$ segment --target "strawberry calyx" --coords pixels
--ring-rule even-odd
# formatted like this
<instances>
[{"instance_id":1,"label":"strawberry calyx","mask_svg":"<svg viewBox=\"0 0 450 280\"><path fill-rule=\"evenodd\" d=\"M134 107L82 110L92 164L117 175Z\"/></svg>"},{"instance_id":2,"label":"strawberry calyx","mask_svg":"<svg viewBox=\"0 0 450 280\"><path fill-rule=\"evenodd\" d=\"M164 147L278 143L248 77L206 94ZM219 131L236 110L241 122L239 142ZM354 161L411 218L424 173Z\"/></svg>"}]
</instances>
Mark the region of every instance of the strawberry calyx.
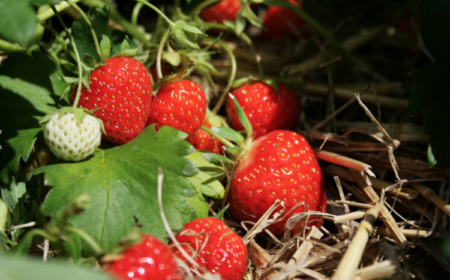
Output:
<instances>
[{"instance_id":1,"label":"strawberry calyx","mask_svg":"<svg viewBox=\"0 0 450 280\"><path fill-rule=\"evenodd\" d=\"M100 262L102 265L106 265L113 261L117 260L121 258L122 258L121 253L123 252L131 246L140 243L144 239L142 235L140 234L138 225L135 225L131 231L126 236L122 238L119 242L109 253L104 255L101 259Z\"/></svg>"},{"instance_id":2,"label":"strawberry calyx","mask_svg":"<svg viewBox=\"0 0 450 280\"><path fill-rule=\"evenodd\" d=\"M251 124L242 108L239 103L232 94L229 94L230 98L232 98L240 121L245 126L245 131L241 132L236 131L231 128L227 127L215 127L215 126L210 129L202 125L202 129L206 131L216 138L222 143L226 146L226 151L229 156L237 163L242 159L250 148L252 144L254 139L253 134L253 129ZM211 157L206 160L212 162L213 157ZM213 158L217 160L217 157ZM245 133L246 137L243 136ZM236 145L232 143L233 141Z\"/></svg>"},{"instance_id":3,"label":"strawberry calyx","mask_svg":"<svg viewBox=\"0 0 450 280\"><path fill-rule=\"evenodd\" d=\"M97 117L94 113L96 111L101 109L102 108L98 108L94 110L89 110L85 108L77 107L63 107L50 114L46 115L41 119L39 123L41 124L45 124L46 123L50 120L52 116L60 112L63 113L73 113L76 119L81 123L83 123L84 118L86 115L90 115L96 118L100 125L101 130L103 134L106 134L104 126L103 121Z\"/></svg>"},{"instance_id":4,"label":"strawberry calyx","mask_svg":"<svg viewBox=\"0 0 450 280\"><path fill-rule=\"evenodd\" d=\"M159 14L166 22L170 28L169 38L168 38L170 46L177 51L188 50L192 48L195 49L200 49L199 45L202 43L203 37L207 35L198 28L194 26L189 24L181 19L175 22L173 22L156 7L150 3L144 0L136 0L139 2L147 6Z\"/></svg>"},{"instance_id":5,"label":"strawberry calyx","mask_svg":"<svg viewBox=\"0 0 450 280\"><path fill-rule=\"evenodd\" d=\"M153 95L156 96L156 95L161 88L168 84L176 83L177 82L186 79L190 75L193 70L195 66L191 64L188 64L184 66L184 67L181 71L173 74L168 75L159 80L153 86Z\"/></svg>"}]
</instances>

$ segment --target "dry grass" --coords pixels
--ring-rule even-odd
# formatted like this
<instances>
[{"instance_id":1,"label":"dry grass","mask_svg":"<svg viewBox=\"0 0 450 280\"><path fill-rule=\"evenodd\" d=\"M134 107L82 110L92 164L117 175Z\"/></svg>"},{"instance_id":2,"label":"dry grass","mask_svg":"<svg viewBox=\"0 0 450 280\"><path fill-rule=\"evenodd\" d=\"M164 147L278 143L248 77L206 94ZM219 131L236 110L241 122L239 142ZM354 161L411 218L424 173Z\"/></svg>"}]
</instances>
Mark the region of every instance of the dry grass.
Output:
<instances>
[{"instance_id":1,"label":"dry grass","mask_svg":"<svg viewBox=\"0 0 450 280\"><path fill-rule=\"evenodd\" d=\"M421 132L420 128L414 124L395 121L395 113L387 123L380 115L389 112L400 112L407 108L408 100L403 97L406 88L402 83L385 81L370 83L348 83L338 86L314 81L303 86L303 103L311 98L324 100L332 91L336 100L343 100L340 107L317 119L306 114L302 116L302 134L310 139L325 174L325 185L328 201L327 213L322 216L326 222L321 228L312 228L306 236L299 235L280 240L265 229L282 213L276 211L276 205L252 228L248 223L246 229L232 220L225 220L228 224L243 235L249 250L249 268L244 279L428 279L439 277L450 270L447 261L436 247L437 241L445 237L446 215L450 214L447 189L442 178L450 173L448 168L430 168L425 161L425 154L418 147L429 142L429 137ZM325 75L324 68L337 62L342 58L331 52L321 52L294 67L293 73L302 76L313 71ZM250 75L256 76L250 53L244 47L232 42L227 42L238 57L238 77ZM383 28L376 28L365 33L353 36L344 44L351 52L385 35ZM277 65L275 56L261 47L262 65ZM225 56L213 61L214 66L227 74L230 66ZM310 106L317 106L308 110L324 110L313 103L306 102ZM290 61L281 55L279 61ZM221 89L220 79L217 88Z\"/></svg>"}]
</instances>

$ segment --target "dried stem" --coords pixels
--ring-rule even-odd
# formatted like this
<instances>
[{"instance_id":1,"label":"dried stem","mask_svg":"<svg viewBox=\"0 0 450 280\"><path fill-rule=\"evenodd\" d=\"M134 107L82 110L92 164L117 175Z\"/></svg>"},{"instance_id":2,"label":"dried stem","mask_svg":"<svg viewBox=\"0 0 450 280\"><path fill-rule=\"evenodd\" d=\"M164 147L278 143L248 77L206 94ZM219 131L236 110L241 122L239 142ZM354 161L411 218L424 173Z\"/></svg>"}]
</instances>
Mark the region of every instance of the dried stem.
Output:
<instances>
[{"instance_id":1,"label":"dried stem","mask_svg":"<svg viewBox=\"0 0 450 280\"><path fill-rule=\"evenodd\" d=\"M337 270L331 279L334 280L343 280L352 279L354 276L361 260L364 251L370 235L373 231L373 227L376 220L380 211L380 202L377 202L376 206L368 211L364 219L354 237L350 245L339 264Z\"/></svg>"}]
</instances>

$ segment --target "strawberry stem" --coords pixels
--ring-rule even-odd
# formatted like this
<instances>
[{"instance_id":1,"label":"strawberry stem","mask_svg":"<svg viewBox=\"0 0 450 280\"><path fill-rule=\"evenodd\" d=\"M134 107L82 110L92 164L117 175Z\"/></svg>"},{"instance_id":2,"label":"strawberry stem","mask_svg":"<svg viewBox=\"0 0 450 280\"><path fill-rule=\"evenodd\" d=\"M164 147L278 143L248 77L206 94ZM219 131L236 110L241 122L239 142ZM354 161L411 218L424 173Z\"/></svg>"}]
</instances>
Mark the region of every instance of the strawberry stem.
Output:
<instances>
[{"instance_id":1,"label":"strawberry stem","mask_svg":"<svg viewBox=\"0 0 450 280\"><path fill-rule=\"evenodd\" d=\"M81 8L71 0L66 0L70 5L73 8L77 11L84 20L90 29L94 42L94 43L99 60L101 61L102 59L101 51L98 38L94 29L91 22L87 16Z\"/></svg>"},{"instance_id":2,"label":"strawberry stem","mask_svg":"<svg viewBox=\"0 0 450 280\"><path fill-rule=\"evenodd\" d=\"M49 8L45 8L39 9L40 11L37 15L37 17L36 17L39 22L42 22L48 19L56 14L53 9ZM65 2L61 2L59 3L54 5L55 8L57 12L63 11L64 10L70 6L69 3ZM71 0L75 3L82 1L80 0Z\"/></svg>"},{"instance_id":3,"label":"strawberry stem","mask_svg":"<svg viewBox=\"0 0 450 280\"><path fill-rule=\"evenodd\" d=\"M260 78L264 77L263 76L263 69L261 63L261 59L259 55L257 53L250 38L247 34L243 33L239 34L234 33L243 40L249 45L250 49L253 54L255 58L256 65L257 65ZM216 29L220 29L234 32L235 30L232 29L222 24L216 23L214 23L198 22L207 29L212 29L212 28Z\"/></svg>"},{"instance_id":4,"label":"strawberry stem","mask_svg":"<svg viewBox=\"0 0 450 280\"><path fill-rule=\"evenodd\" d=\"M0 50L8 53L11 52L26 52L27 50L27 49L19 45L14 44L0 39Z\"/></svg>"},{"instance_id":5,"label":"strawberry stem","mask_svg":"<svg viewBox=\"0 0 450 280\"><path fill-rule=\"evenodd\" d=\"M122 27L129 34L137 39L144 44L144 46L148 48L152 46L150 40L146 37L145 33L144 33L139 30L132 24L123 17L112 7L111 6L110 14L110 18L116 23ZM90 6L96 6L100 8L103 8L108 3L100 0L83 0L83 4Z\"/></svg>"},{"instance_id":6,"label":"strawberry stem","mask_svg":"<svg viewBox=\"0 0 450 280\"><path fill-rule=\"evenodd\" d=\"M163 13L155 6L148 2L144 0L135 0L139 2L140 2L154 10L157 13L166 21L171 28L174 28L175 26L175 24Z\"/></svg>"},{"instance_id":7,"label":"strawberry stem","mask_svg":"<svg viewBox=\"0 0 450 280\"><path fill-rule=\"evenodd\" d=\"M203 125L202 124L201 129L204 131L208 133L217 139L223 144L228 147L236 147L235 145L220 135Z\"/></svg>"},{"instance_id":8,"label":"strawberry stem","mask_svg":"<svg viewBox=\"0 0 450 280\"><path fill-rule=\"evenodd\" d=\"M143 6L143 4L142 2L138 2L134 7L132 12L131 19L131 24L135 27L137 26L137 22L139 14Z\"/></svg>"},{"instance_id":9,"label":"strawberry stem","mask_svg":"<svg viewBox=\"0 0 450 280\"><path fill-rule=\"evenodd\" d=\"M87 243L89 244L89 245L94 251L96 255L100 255L104 253L103 249L102 249L94 239L84 231L75 227L65 227L64 230L70 233L76 234L78 236L82 239Z\"/></svg>"},{"instance_id":10,"label":"strawberry stem","mask_svg":"<svg viewBox=\"0 0 450 280\"><path fill-rule=\"evenodd\" d=\"M227 52L230 57L231 61L231 71L229 80L227 85L219 100L212 111L213 116L218 114L217 113L224 102L231 88L234 83L236 74L237 66L235 57L233 53L228 46L221 41L220 40L216 41L214 39L208 38L204 38L205 41L210 41L215 42L219 45Z\"/></svg>"},{"instance_id":11,"label":"strawberry stem","mask_svg":"<svg viewBox=\"0 0 450 280\"><path fill-rule=\"evenodd\" d=\"M48 239L51 242L58 242L59 239L46 231L42 229L34 229L29 231L18 245L14 247L13 253L17 256L26 253L30 247L35 236L40 236L44 238L44 239Z\"/></svg>"},{"instance_id":12,"label":"strawberry stem","mask_svg":"<svg viewBox=\"0 0 450 280\"><path fill-rule=\"evenodd\" d=\"M162 79L163 77L162 71L161 68L161 58L163 49L169 35L170 31L170 29L167 29L162 38L160 44L158 48L157 59L157 74L158 80Z\"/></svg>"},{"instance_id":13,"label":"strawberry stem","mask_svg":"<svg viewBox=\"0 0 450 280\"><path fill-rule=\"evenodd\" d=\"M73 47L77 62L78 68L78 83L76 97L74 101L73 106L75 109L78 105L79 99L80 99L82 84L82 70L81 61L77 47L70 32L68 30L60 15L59 14L54 5L51 5L51 8L55 14L60 23L63 27L66 34Z\"/></svg>"},{"instance_id":14,"label":"strawberry stem","mask_svg":"<svg viewBox=\"0 0 450 280\"><path fill-rule=\"evenodd\" d=\"M210 6L211 5L221 1L222 0L207 0L196 6L198 7L189 14L196 15L198 15L202 10Z\"/></svg>"}]
</instances>

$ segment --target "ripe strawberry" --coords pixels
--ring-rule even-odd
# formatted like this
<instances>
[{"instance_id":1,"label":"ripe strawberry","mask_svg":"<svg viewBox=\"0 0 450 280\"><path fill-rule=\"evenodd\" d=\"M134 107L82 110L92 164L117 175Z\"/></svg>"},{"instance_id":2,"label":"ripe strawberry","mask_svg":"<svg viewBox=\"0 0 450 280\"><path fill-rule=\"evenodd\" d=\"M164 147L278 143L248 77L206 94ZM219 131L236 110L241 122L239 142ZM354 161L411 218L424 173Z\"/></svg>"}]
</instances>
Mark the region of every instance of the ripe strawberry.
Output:
<instances>
[{"instance_id":1,"label":"ripe strawberry","mask_svg":"<svg viewBox=\"0 0 450 280\"><path fill-rule=\"evenodd\" d=\"M196 150L205 150L218 154L222 154L224 150L223 149L224 145L217 139L208 133L200 129L197 132L193 138L188 141L193 145ZM209 128L211 128L212 127L210 123L205 119L203 123L203 125Z\"/></svg>"},{"instance_id":2,"label":"ripe strawberry","mask_svg":"<svg viewBox=\"0 0 450 280\"><path fill-rule=\"evenodd\" d=\"M64 112L58 111L52 115L50 119L46 124L44 131L44 139L51 152L56 156L64 160L71 161L79 161L86 158L95 152L96 147L100 146L101 138L101 127L99 122L95 117L88 114L84 115L83 123L80 123L72 112Z\"/></svg>"},{"instance_id":3,"label":"ripe strawberry","mask_svg":"<svg viewBox=\"0 0 450 280\"><path fill-rule=\"evenodd\" d=\"M90 90L83 86L80 99L78 106L91 110L99 108L95 113L104 122L106 133L103 137L107 141L118 144L123 144L128 142L135 138L145 127L149 116L152 99L152 84L150 76L146 68L141 63L134 59L126 57L112 57L106 61L107 65L96 68L92 73L90 77ZM71 97L72 103L76 94L76 87Z\"/></svg>"},{"instance_id":4,"label":"ripe strawberry","mask_svg":"<svg viewBox=\"0 0 450 280\"><path fill-rule=\"evenodd\" d=\"M185 80L181 80L176 82L170 83L165 85L160 89L155 97L151 106L151 112L149 120L149 124L157 124L156 129L158 129L163 125L165 125L182 131L189 134L189 138L193 138L199 129L200 129L205 117L207 104L206 101L206 97L201 87L192 81Z\"/></svg>"},{"instance_id":5,"label":"ripe strawberry","mask_svg":"<svg viewBox=\"0 0 450 280\"><path fill-rule=\"evenodd\" d=\"M222 24L225 21L236 21L238 13L241 7L240 0L223 0L208 8L201 11L200 16L207 22L214 22Z\"/></svg>"},{"instance_id":6,"label":"ripe strawberry","mask_svg":"<svg viewBox=\"0 0 450 280\"><path fill-rule=\"evenodd\" d=\"M278 199L284 203L286 209L284 214L288 213L298 203L304 202L306 204L295 209L281 221L268 227L274 235L280 235L284 233L286 222L292 215L310 210L324 212L326 207L326 198L323 188L321 171L312 149L303 136L291 131L276 130L256 140L243 157L236 168L228 197L231 214L239 221L251 221L256 222ZM310 217L309 227L313 225L320 227L323 218L316 217ZM292 233L296 232L298 226L293 229Z\"/></svg>"},{"instance_id":7,"label":"ripe strawberry","mask_svg":"<svg viewBox=\"0 0 450 280\"><path fill-rule=\"evenodd\" d=\"M219 273L224 280L238 280L242 279L246 270L247 260L247 249L241 238L236 234L221 220L212 217L197 219L184 225L182 233L176 237L188 254L192 255L196 252L202 249L197 255L195 261L204 268L214 274ZM184 260L184 258L175 246L173 249L176 256ZM207 244L204 245L205 240L207 240Z\"/></svg>"},{"instance_id":8,"label":"ripe strawberry","mask_svg":"<svg viewBox=\"0 0 450 280\"><path fill-rule=\"evenodd\" d=\"M165 244L154 236L141 234L143 241L128 248L122 253L122 258L114 261L107 267L106 271L118 279L129 280L127 279L138 280L181 280L182 278L181 274L178 270L176 262L170 248Z\"/></svg>"},{"instance_id":9,"label":"ripe strawberry","mask_svg":"<svg viewBox=\"0 0 450 280\"><path fill-rule=\"evenodd\" d=\"M296 96L292 90L281 84L278 85L278 95L275 91L273 87L261 82L254 83L245 85L235 90L233 94L243 109L253 127L255 138L262 136L272 131L279 129L293 129L295 126L300 115L300 104ZM243 126L239 120L237 114L233 101L230 97L227 102L227 113L231 126L237 130L244 130Z\"/></svg>"},{"instance_id":10,"label":"ripe strawberry","mask_svg":"<svg viewBox=\"0 0 450 280\"><path fill-rule=\"evenodd\" d=\"M267 40L275 40L280 39L284 37L288 37L293 38L297 37L296 31L305 38L309 35L309 31L305 22L305 21L293 12L285 8L272 6L267 9L265 17L263 21L263 24L266 29L263 33L263 38ZM292 4L301 7L296 0L289 0Z\"/></svg>"}]
</instances>

